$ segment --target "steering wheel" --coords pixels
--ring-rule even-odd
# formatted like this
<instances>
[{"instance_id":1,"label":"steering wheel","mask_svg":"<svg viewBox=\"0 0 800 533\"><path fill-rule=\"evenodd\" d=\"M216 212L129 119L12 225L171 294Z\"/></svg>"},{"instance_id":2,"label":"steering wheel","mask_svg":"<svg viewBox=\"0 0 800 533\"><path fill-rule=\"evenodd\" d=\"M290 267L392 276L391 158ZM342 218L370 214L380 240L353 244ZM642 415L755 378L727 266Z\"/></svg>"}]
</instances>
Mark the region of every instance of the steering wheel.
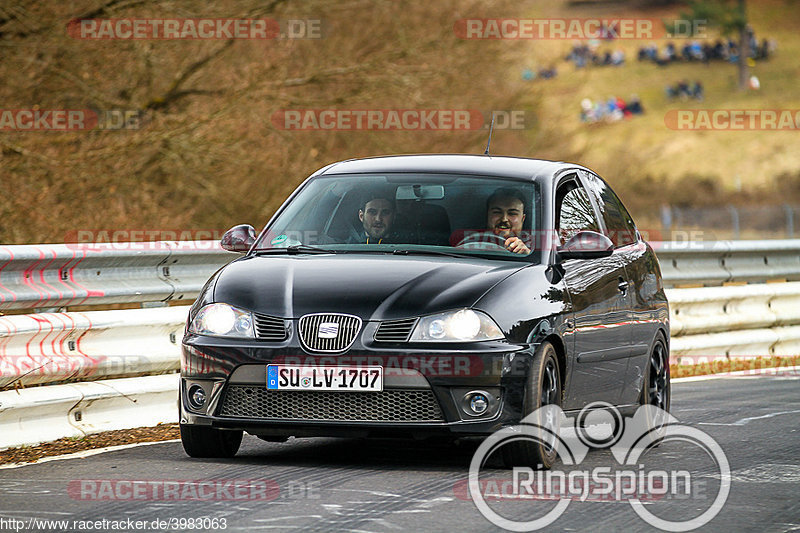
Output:
<instances>
[{"instance_id":1,"label":"steering wheel","mask_svg":"<svg viewBox=\"0 0 800 533\"><path fill-rule=\"evenodd\" d=\"M456 246L457 248L470 249L495 250L500 249L507 251L505 244L506 238L488 231L484 232L474 232L464 236L464 237Z\"/></svg>"}]
</instances>

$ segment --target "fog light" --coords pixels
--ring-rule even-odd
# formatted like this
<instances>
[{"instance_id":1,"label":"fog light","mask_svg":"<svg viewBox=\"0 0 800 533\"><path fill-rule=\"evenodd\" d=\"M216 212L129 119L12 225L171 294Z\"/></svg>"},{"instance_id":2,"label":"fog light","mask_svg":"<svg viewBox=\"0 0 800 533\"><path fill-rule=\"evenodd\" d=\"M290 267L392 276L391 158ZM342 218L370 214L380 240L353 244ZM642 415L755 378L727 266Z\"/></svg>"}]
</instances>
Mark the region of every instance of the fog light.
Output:
<instances>
[{"instance_id":1,"label":"fog light","mask_svg":"<svg viewBox=\"0 0 800 533\"><path fill-rule=\"evenodd\" d=\"M196 409L199 409L203 407L206 401L206 395L204 390L201 386L197 385L192 385L189 390L189 402L192 407Z\"/></svg>"},{"instance_id":2,"label":"fog light","mask_svg":"<svg viewBox=\"0 0 800 533\"><path fill-rule=\"evenodd\" d=\"M477 415L483 414L487 409L489 404L488 399L485 395L480 393L477 393L472 395L469 402L469 406L473 413Z\"/></svg>"}]
</instances>

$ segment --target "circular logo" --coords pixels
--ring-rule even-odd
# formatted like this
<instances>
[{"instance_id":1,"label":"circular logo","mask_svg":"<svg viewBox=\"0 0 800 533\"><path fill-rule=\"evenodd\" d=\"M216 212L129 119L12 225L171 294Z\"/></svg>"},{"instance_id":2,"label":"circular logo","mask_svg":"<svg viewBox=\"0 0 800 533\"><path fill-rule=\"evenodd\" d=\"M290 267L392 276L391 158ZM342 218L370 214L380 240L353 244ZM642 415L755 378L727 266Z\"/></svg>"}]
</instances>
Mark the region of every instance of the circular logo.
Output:
<instances>
[{"instance_id":1,"label":"circular logo","mask_svg":"<svg viewBox=\"0 0 800 533\"><path fill-rule=\"evenodd\" d=\"M311 378L309 377L303 377L301 380L301 385L304 387L309 387L311 384Z\"/></svg>"},{"instance_id":2,"label":"circular logo","mask_svg":"<svg viewBox=\"0 0 800 533\"><path fill-rule=\"evenodd\" d=\"M558 406L548 405L525 417L519 425L504 428L487 437L476 451L470 464L468 484L470 497L483 516L496 526L518 532L539 530L555 522L565 511L571 501L589 499L627 501L637 515L650 525L663 530L675 532L691 531L709 522L720 512L728 497L731 483L730 466L722 449L712 437L695 428L681 424L667 413L652 405L641 406L632 418L625 418L611 404L596 402L585 407L578 415L556 429L543 422L555 416L566 417ZM719 486L712 501L703 512L692 518L669 520L656 515L645 504L655 505L670 490L677 494L691 483L691 473L674 465L674 461L656 456L656 466L644 469L643 455L662 443L685 443L703 451L692 455L705 456L712 460L719 472ZM484 496L484 486L488 487L493 480L479 477L487 459L502 447L519 441L552 446L556 450L562 469L555 467L547 472L514 466L510 492L492 493L488 489ZM489 506L487 497L520 501L543 500L556 501L555 505L535 519L515 520L501 514ZM580 467L592 447L609 449L616 464L612 472L611 465ZM560 483L550 484L550 473L554 479L583 479L586 483L576 485ZM623 482L627 479L639 479L633 492ZM686 480L685 484L679 487L673 479ZM534 490L532 480L538 482Z\"/></svg>"}]
</instances>

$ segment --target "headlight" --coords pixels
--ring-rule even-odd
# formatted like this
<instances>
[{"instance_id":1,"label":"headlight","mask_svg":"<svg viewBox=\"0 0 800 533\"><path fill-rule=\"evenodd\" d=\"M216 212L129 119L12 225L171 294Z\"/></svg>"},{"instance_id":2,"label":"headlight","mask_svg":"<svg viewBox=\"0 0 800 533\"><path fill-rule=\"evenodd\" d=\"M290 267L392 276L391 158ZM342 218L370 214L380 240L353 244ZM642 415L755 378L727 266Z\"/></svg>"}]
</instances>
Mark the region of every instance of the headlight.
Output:
<instances>
[{"instance_id":1,"label":"headlight","mask_svg":"<svg viewBox=\"0 0 800 533\"><path fill-rule=\"evenodd\" d=\"M189 332L196 334L213 336L254 338L253 318L251 313L223 303L215 303L204 306L193 319L189 328Z\"/></svg>"},{"instance_id":2,"label":"headlight","mask_svg":"<svg viewBox=\"0 0 800 533\"><path fill-rule=\"evenodd\" d=\"M409 341L442 342L453 342L476 341L504 339L503 335L499 328L489 316L481 312L468 309L447 312L420 318L411 336Z\"/></svg>"}]
</instances>

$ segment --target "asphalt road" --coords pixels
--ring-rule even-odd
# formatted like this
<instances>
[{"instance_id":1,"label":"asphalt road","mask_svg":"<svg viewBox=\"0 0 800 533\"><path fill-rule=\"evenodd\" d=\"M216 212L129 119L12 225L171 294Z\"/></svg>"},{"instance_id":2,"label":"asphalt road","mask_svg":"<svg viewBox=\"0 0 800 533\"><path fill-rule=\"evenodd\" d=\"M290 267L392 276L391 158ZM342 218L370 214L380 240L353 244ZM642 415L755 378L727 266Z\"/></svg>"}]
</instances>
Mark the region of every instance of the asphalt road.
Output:
<instances>
[{"instance_id":1,"label":"asphalt road","mask_svg":"<svg viewBox=\"0 0 800 533\"><path fill-rule=\"evenodd\" d=\"M246 435L240 452L233 460L198 460L187 458L178 442L135 447L93 455L0 470L0 530L127 530L141 520L141 531L184 530L225 531L337 531L388 532L412 530L449 532L494 531L501 529L484 518L460 489L466 482L469 463L478 443L463 443L455 447L426 443L324 439L303 439L275 445ZM731 465L730 493L719 513L700 531L799 531L800 525L800 376L711 379L673 384L673 414L684 424L707 434L718 442ZM643 505L654 515L675 522L698 516L713 503L720 483L719 469L706 453L686 442L670 441L647 453L644 463L649 468L690 472L692 481L691 495L655 498ZM565 512L545 529L549 531L654 531L655 527L638 516L626 498L571 500ZM535 520L554 507L554 501L516 501L493 502L492 509L512 520ZM580 463L583 469L605 467L620 470L609 450L594 450ZM192 487L199 489L210 500L192 501ZM141 480L137 487L150 487L137 493L124 480ZM36 523L30 520L68 520L68 524ZM217 520L191 523L187 520L203 517ZM508 471L496 470L496 477L510 477Z\"/></svg>"}]
</instances>

